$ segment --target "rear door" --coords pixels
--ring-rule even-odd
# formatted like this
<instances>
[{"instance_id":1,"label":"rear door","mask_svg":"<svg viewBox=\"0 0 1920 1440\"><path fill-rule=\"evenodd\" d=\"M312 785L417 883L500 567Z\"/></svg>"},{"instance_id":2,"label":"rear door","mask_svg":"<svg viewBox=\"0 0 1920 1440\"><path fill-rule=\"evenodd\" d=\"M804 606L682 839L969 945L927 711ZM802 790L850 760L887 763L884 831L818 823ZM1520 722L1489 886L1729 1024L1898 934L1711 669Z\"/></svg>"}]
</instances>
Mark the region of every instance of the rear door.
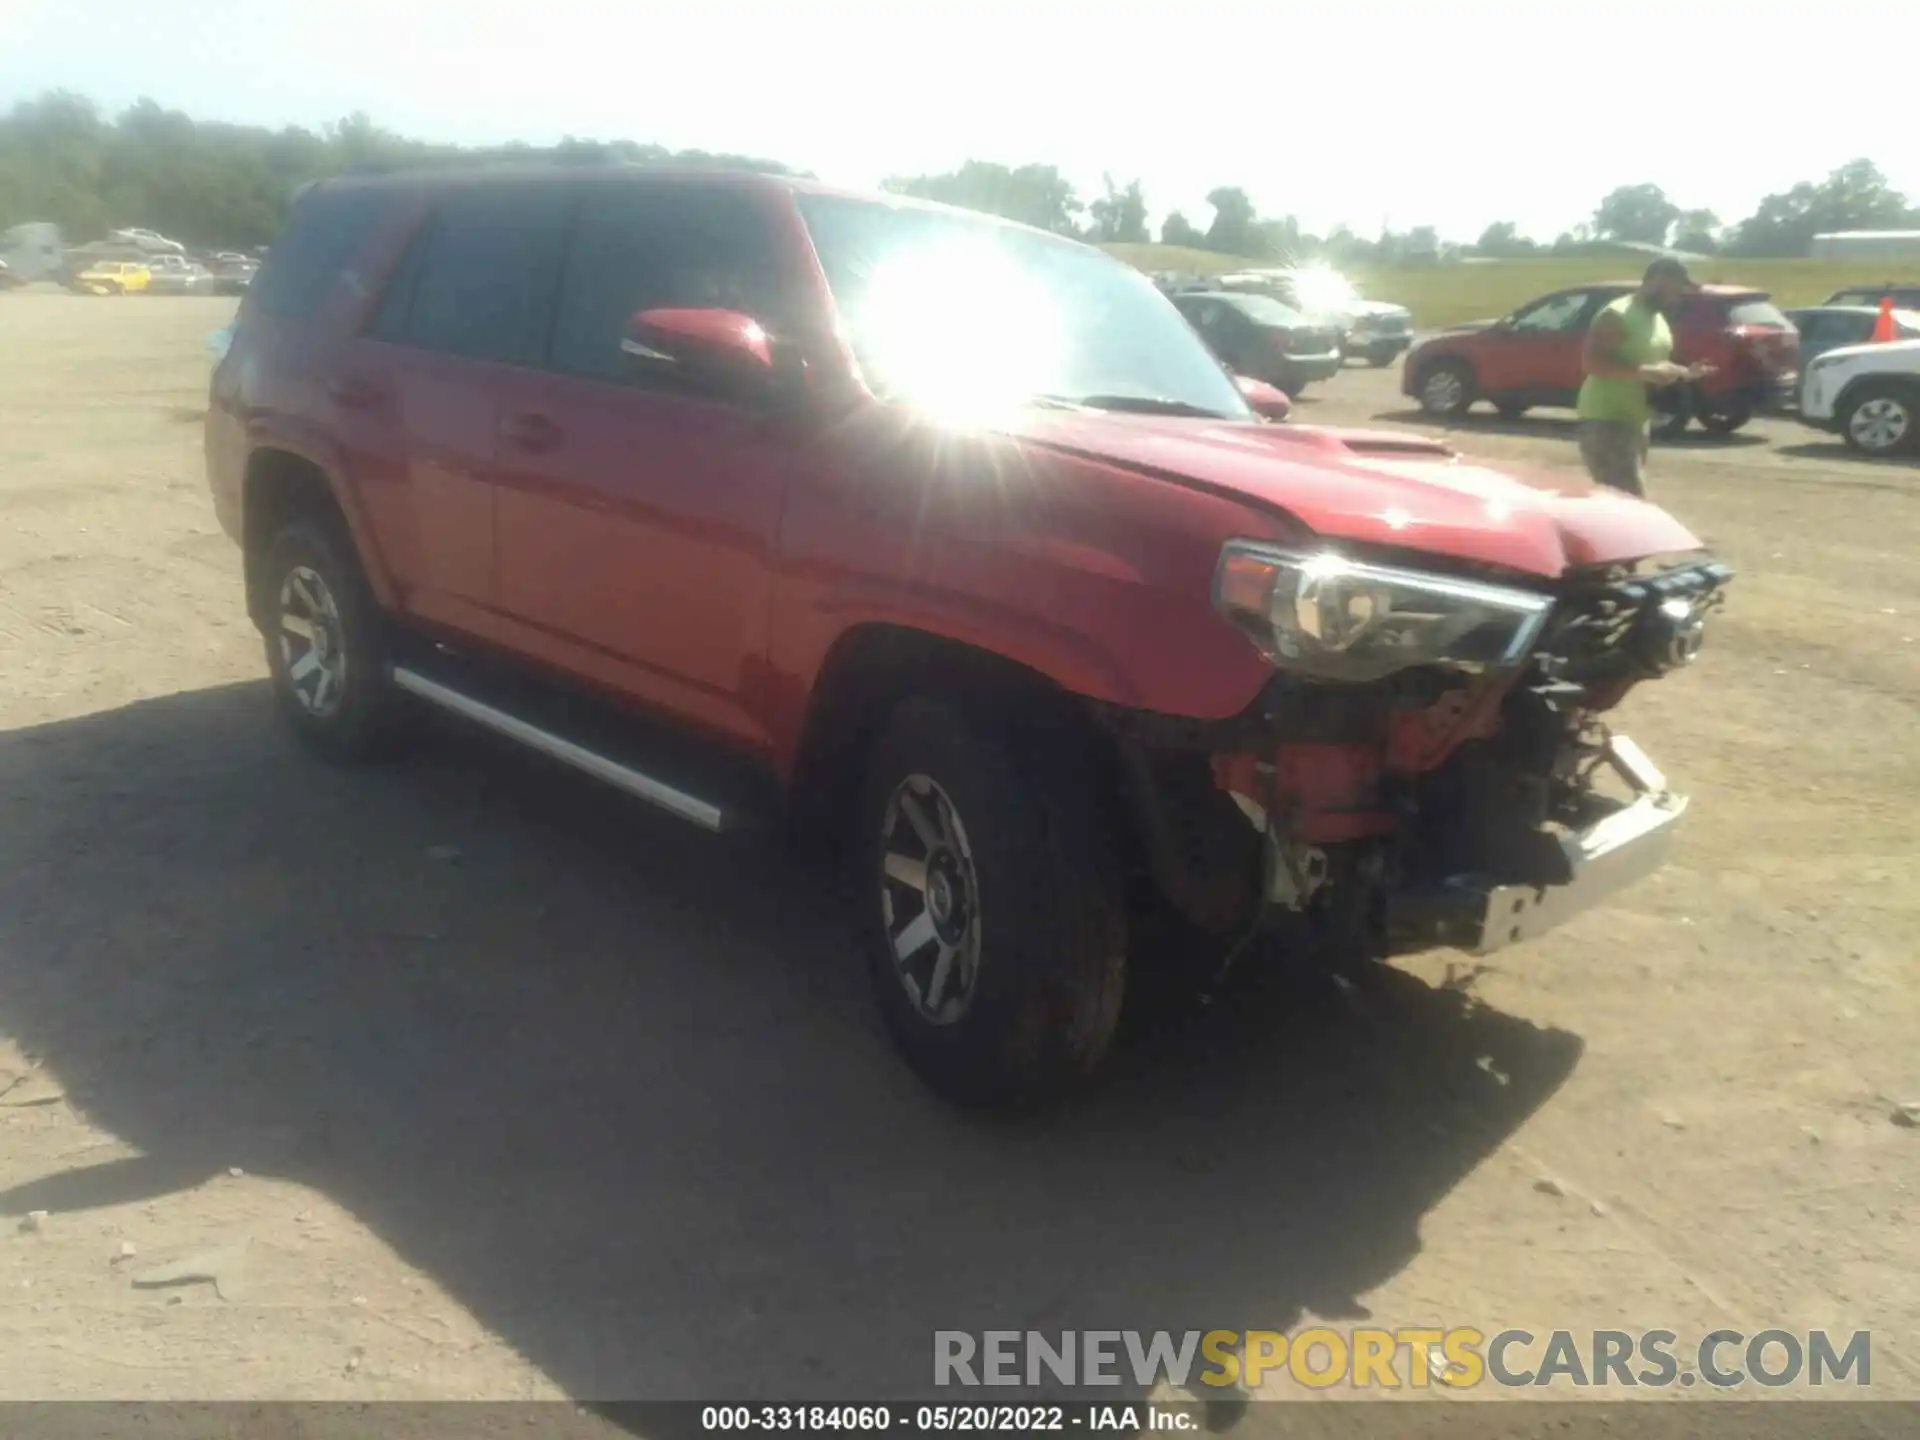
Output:
<instances>
[{"instance_id":1,"label":"rear door","mask_svg":"<svg viewBox=\"0 0 1920 1440\"><path fill-rule=\"evenodd\" d=\"M523 185L478 185L452 191L434 208L389 282L355 362L334 383L335 404L363 418L363 432L377 453L367 455L363 470L380 475L381 526L407 606L429 619L486 635L497 610L494 464L503 394L519 374L540 361L547 335L575 193L570 186L547 182Z\"/></svg>"},{"instance_id":2,"label":"rear door","mask_svg":"<svg viewBox=\"0 0 1920 1440\"><path fill-rule=\"evenodd\" d=\"M1583 353L1588 330L1601 307L1615 296L1610 292L1576 288L1545 297L1517 310L1502 327L1478 337L1477 373L1481 391L1493 395L1506 394L1532 396L1540 403L1568 403L1577 392L1583 377Z\"/></svg>"}]
</instances>

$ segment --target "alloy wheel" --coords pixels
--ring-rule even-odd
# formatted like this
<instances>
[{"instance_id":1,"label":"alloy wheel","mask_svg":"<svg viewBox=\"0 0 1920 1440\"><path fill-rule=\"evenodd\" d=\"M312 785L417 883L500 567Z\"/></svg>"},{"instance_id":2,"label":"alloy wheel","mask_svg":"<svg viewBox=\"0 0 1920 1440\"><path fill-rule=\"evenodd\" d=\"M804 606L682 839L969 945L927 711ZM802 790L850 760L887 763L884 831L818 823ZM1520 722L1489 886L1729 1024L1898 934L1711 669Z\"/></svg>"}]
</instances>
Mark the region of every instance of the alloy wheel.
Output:
<instances>
[{"instance_id":1,"label":"alloy wheel","mask_svg":"<svg viewBox=\"0 0 1920 1440\"><path fill-rule=\"evenodd\" d=\"M1911 417L1906 405L1892 396L1878 396L1865 401L1854 409L1847 422L1849 434L1863 450L1884 454L1895 449L1906 439L1911 427Z\"/></svg>"},{"instance_id":2,"label":"alloy wheel","mask_svg":"<svg viewBox=\"0 0 1920 1440\"><path fill-rule=\"evenodd\" d=\"M280 588L277 642L290 694L305 713L316 718L328 718L337 711L344 699L349 667L337 602L320 574L309 566L295 566L288 571Z\"/></svg>"},{"instance_id":3,"label":"alloy wheel","mask_svg":"<svg viewBox=\"0 0 1920 1440\"><path fill-rule=\"evenodd\" d=\"M1464 383L1460 375L1452 369L1443 367L1426 376L1422 383L1422 399L1428 410L1436 412L1448 412L1460 406L1464 397Z\"/></svg>"},{"instance_id":4,"label":"alloy wheel","mask_svg":"<svg viewBox=\"0 0 1920 1440\"><path fill-rule=\"evenodd\" d=\"M965 1016L977 988L980 965L980 912L977 870L964 825L949 795L932 778L914 773L897 784L883 815L880 896L883 924L892 947L896 975L919 1016L932 1025L951 1025Z\"/></svg>"}]
</instances>

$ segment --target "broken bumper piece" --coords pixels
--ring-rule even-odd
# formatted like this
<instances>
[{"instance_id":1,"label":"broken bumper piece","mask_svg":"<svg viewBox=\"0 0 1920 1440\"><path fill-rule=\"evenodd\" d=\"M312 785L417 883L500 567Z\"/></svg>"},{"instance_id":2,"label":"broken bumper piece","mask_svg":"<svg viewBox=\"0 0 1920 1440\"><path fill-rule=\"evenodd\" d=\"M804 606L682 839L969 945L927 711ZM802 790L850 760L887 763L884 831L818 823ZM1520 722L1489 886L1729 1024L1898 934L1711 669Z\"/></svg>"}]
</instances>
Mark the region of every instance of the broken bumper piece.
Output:
<instances>
[{"instance_id":1,"label":"broken bumper piece","mask_svg":"<svg viewBox=\"0 0 1920 1440\"><path fill-rule=\"evenodd\" d=\"M1572 879L1552 885L1510 884L1493 877L1457 875L1437 885L1396 894L1389 900L1387 932L1390 952L1398 954L1445 946L1481 956L1535 938L1579 913L1603 903L1663 866L1687 799L1668 790L1665 779L1632 741L1614 736L1607 758L1637 794L1592 824L1559 836Z\"/></svg>"}]
</instances>

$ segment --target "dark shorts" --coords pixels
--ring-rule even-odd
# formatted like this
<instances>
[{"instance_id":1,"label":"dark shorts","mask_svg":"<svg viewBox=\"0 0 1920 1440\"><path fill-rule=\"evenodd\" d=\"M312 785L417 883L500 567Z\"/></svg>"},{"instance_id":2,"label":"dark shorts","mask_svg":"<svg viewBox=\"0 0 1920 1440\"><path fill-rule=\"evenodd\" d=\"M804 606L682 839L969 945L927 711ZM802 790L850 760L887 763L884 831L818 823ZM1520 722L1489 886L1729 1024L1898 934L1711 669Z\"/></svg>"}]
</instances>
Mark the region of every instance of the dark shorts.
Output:
<instances>
[{"instance_id":1,"label":"dark shorts","mask_svg":"<svg viewBox=\"0 0 1920 1440\"><path fill-rule=\"evenodd\" d=\"M1578 426L1579 449L1585 465L1594 481L1639 496L1644 496L1644 470L1649 447L1649 434L1646 426L1612 421L1581 420Z\"/></svg>"}]
</instances>

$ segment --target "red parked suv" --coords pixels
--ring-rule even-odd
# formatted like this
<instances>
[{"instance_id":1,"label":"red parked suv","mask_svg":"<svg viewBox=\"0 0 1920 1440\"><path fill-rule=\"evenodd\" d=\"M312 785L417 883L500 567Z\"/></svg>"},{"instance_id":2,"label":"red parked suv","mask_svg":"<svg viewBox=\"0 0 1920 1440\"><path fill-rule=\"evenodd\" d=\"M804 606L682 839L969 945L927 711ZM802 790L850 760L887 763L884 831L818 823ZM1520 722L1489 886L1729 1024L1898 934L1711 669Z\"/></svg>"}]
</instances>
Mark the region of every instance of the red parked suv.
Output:
<instances>
[{"instance_id":1,"label":"red parked suv","mask_svg":"<svg viewBox=\"0 0 1920 1440\"><path fill-rule=\"evenodd\" d=\"M1497 949L1598 901L1658 863L1685 801L1603 717L1633 685L1690 660L1728 575L1681 525L1651 504L1570 481L1532 482L1471 464L1424 437L1269 424L1148 279L1090 247L977 215L769 177L634 167L561 167L333 180L306 191L248 293L213 379L205 448L219 516L244 553L245 595L286 721L321 754L357 758L393 739L407 707L438 706L716 832L761 820L847 844L875 987L898 1046L928 1083L957 1102L1006 1102L1048 1093L1090 1070L1108 1043L1145 932L1184 937L1154 957L1207 985L1255 934L1275 933L1324 956L1375 958L1437 945Z\"/></svg>"},{"instance_id":2,"label":"red parked suv","mask_svg":"<svg viewBox=\"0 0 1920 1440\"><path fill-rule=\"evenodd\" d=\"M1404 363L1402 390L1431 415L1463 415L1478 400L1490 401L1504 418L1515 419L1532 407L1572 407L1583 379L1582 353L1588 331L1601 308L1638 288L1632 281L1575 286L1534 300L1503 319L1455 326L1413 347ZM1686 300L1671 321L1677 362L1708 362L1717 368L1706 381L1656 394L1655 435L1677 436L1696 417L1709 429L1723 434L1739 429L1755 414L1778 410L1791 402L1798 383L1798 334L1791 322L1762 291L1726 285L1706 285Z\"/></svg>"}]
</instances>

